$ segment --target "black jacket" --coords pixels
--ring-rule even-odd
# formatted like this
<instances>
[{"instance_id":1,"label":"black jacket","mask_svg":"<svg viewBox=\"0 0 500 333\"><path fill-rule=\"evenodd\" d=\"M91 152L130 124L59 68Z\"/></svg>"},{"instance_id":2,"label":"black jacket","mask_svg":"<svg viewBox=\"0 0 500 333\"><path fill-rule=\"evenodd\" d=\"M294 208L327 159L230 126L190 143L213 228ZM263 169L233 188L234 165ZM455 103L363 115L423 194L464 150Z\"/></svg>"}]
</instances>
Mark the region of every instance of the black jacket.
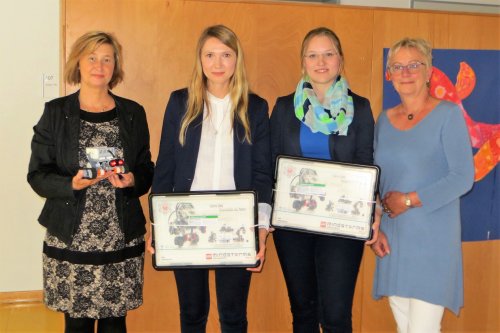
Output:
<instances>
[{"instance_id":1,"label":"black jacket","mask_svg":"<svg viewBox=\"0 0 500 333\"><path fill-rule=\"evenodd\" d=\"M186 112L186 106L188 95L187 88L172 92L165 113L159 152L152 189L152 193L185 192L190 191L195 172L201 137L203 116L201 115L191 123L187 131L185 145L181 146L179 142L179 136L181 120ZM257 190L259 202L271 203L272 190L271 157L269 135L269 129L268 106L265 100L254 94L249 94L249 101L248 112L251 135L251 144L244 140L244 128L237 120L234 125L233 135L234 163L234 176L236 190Z\"/></svg>"},{"instance_id":2,"label":"black jacket","mask_svg":"<svg viewBox=\"0 0 500 333\"><path fill-rule=\"evenodd\" d=\"M31 145L32 150L27 178L29 183L36 193L47 199L38 220L49 232L68 244L70 243L80 223L85 190L76 191L72 190L72 178L80 168L78 160L78 148L80 124L80 108L78 98L79 92L64 97L58 98L46 103L42 117L34 128L34 134ZM147 192L152 181L154 167L151 157L149 142L149 132L145 112L142 106L133 101L112 95L115 101L118 117L120 138L122 142L124 151L124 158L135 179L135 186L123 189L117 189L116 203L120 226L124 233L126 242L131 240L145 233L145 218L138 198Z\"/></svg>"}]
</instances>

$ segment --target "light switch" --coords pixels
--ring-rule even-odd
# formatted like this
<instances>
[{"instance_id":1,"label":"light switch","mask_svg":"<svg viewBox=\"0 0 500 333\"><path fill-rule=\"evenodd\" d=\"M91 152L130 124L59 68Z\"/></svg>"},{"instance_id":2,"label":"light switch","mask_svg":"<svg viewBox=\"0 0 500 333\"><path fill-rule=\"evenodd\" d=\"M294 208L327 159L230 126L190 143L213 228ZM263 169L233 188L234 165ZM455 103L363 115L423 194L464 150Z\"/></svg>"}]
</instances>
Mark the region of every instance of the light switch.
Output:
<instances>
[{"instance_id":1,"label":"light switch","mask_svg":"<svg viewBox=\"0 0 500 333\"><path fill-rule=\"evenodd\" d=\"M55 98L59 96L59 81L57 76L53 74L48 74L44 73L43 76L43 82L42 93L44 98Z\"/></svg>"}]
</instances>

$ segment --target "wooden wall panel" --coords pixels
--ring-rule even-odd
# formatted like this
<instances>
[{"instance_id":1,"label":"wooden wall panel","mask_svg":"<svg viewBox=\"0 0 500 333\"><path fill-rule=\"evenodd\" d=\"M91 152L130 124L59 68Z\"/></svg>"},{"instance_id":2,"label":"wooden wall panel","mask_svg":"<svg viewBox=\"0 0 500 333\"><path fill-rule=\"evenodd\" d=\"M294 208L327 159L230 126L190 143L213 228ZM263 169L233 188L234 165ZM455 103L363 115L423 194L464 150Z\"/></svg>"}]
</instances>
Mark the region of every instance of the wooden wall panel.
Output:
<instances>
[{"instance_id":1,"label":"wooden wall panel","mask_svg":"<svg viewBox=\"0 0 500 333\"><path fill-rule=\"evenodd\" d=\"M353 90L370 99L375 117L380 113L382 102L382 48L389 46L400 37L411 36L427 38L437 47L484 49L500 49L499 16L455 14L439 12L362 8L343 6L261 1L142 0L63 0L66 54L75 39L88 30L97 29L114 32L124 46L125 81L114 90L117 94L136 100L146 108L151 134L151 146L154 159L157 155L165 105L172 91L186 86L192 70L196 40L205 26L221 23L231 27L238 35L243 45L251 88L267 100L271 109L277 97L293 92L300 76L300 44L305 33L311 29L323 25L331 28L340 36L345 54L345 74ZM500 331L500 326L493 312L499 307L498 272L499 242L465 243L465 258L466 307L458 318L446 313L443 332ZM264 272L253 275L248 309L250 332L291 332L291 317L286 290L271 236ZM178 305L174 278L172 272L157 272L152 269L151 259L147 255L145 275L144 306L128 314L129 332L179 332ZM367 249L360 271L353 312L353 324L356 332L394 332L395 328L386 300L376 302L371 299L371 285L375 262L373 254ZM212 291L211 310L207 332L218 332L215 295ZM147 212L146 199L142 198L143 206ZM211 289L214 290L214 281L211 275ZM69 93L75 87L66 87Z\"/></svg>"}]
</instances>

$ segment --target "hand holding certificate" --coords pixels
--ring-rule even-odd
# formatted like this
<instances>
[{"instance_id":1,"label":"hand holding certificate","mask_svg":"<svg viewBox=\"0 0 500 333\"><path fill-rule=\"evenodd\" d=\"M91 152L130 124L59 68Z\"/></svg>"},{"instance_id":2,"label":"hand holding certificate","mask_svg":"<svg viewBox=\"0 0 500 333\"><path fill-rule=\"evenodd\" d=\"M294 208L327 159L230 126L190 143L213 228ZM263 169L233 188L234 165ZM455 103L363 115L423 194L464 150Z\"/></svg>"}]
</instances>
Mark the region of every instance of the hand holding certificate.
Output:
<instances>
[{"instance_id":1,"label":"hand holding certificate","mask_svg":"<svg viewBox=\"0 0 500 333\"><path fill-rule=\"evenodd\" d=\"M278 156L276 171L276 186L274 196L274 206L272 218L272 225L277 228L290 229L299 231L317 233L366 240L371 237L371 227L375 206L375 193L377 189L379 171L378 167L352 164L338 163L330 161L284 156Z\"/></svg>"},{"instance_id":2,"label":"hand holding certificate","mask_svg":"<svg viewBox=\"0 0 500 333\"><path fill-rule=\"evenodd\" d=\"M152 194L149 198L150 210L150 215L153 222L153 233L155 248L153 264L156 269L200 268L229 267L255 267L259 264L256 258L258 247L256 231L256 196L254 192L245 192L228 191L220 192Z\"/></svg>"}]
</instances>

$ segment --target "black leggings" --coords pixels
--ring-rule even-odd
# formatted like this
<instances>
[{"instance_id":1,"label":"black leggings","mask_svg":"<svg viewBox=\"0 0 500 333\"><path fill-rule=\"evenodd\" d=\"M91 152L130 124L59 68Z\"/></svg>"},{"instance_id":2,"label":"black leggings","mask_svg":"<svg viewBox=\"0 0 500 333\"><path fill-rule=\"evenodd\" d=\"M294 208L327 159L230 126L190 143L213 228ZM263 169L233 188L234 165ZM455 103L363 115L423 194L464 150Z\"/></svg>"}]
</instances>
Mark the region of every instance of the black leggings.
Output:
<instances>
[{"instance_id":1,"label":"black leggings","mask_svg":"<svg viewBox=\"0 0 500 333\"><path fill-rule=\"evenodd\" d=\"M94 333L94 329L96 320L91 318L73 318L66 314L65 315L65 333ZM117 317L103 318L97 320L97 333L126 333L126 323L125 316L121 317Z\"/></svg>"}]
</instances>

